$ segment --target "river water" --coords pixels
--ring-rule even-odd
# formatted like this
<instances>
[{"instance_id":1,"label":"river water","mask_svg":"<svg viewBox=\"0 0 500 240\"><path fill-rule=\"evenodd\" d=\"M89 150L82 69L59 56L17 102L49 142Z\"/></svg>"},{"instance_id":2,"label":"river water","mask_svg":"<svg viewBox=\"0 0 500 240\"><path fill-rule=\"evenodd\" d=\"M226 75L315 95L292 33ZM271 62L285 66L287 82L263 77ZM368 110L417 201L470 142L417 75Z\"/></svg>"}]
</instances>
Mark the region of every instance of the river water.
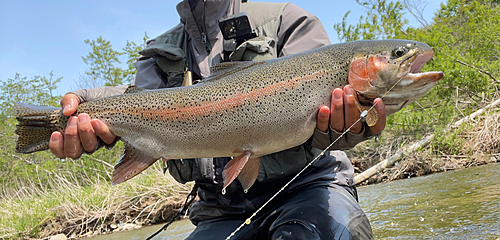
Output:
<instances>
[{"instance_id":1,"label":"river water","mask_svg":"<svg viewBox=\"0 0 500 240\"><path fill-rule=\"evenodd\" d=\"M361 206L370 219L374 233L377 239L500 239L500 164L491 164L467 169L441 173L420 177L402 180L359 188Z\"/></svg>"},{"instance_id":2,"label":"river water","mask_svg":"<svg viewBox=\"0 0 500 240\"><path fill-rule=\"evenodd\" d=\"M375 239L491 239L496 240L500 239L500 164L490 164L488 165L441 173L358 188L360 204L370 219L374 233ZM95 240L104 239L144 239L162 227L160 226L151 226L132 231L122 232L91 238ZM154 239L184 239L194 227L190 224L189 220L182 220L175 223Z\"/></svg>"}]
</instances>

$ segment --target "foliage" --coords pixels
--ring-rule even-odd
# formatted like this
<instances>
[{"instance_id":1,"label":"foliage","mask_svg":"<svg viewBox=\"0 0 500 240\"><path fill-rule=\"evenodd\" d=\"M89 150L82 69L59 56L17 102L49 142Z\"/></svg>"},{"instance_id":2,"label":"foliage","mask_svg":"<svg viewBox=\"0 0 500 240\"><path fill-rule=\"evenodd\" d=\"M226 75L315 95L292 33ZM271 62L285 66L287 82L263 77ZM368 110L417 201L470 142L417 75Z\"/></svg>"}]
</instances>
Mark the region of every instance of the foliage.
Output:
<instances>
[{"instance_id":1,"label":"foliage","mask_svg":"<svg viewBox=\"0 0 500 240\"><path fill-rule=\"evenodd\" d=\"M102 177L111 174L111 169L104 169L105 173L97 172L85 166L81 172L74 169L60 169L49 172L51 178L32 178L33 182L28 182L18 188L16 192L5 194L0 198L0 239L47 239L56 234L63 233L71 239L85 237L98 233L110 232L116 229L110 227L111 223L119 225L124 223L145 224L158 223L170 219L172 205L179 208L183 192L187 192L191 186L177 183L173 178L167 175L163 175L158 163L130 181L114 186L109 183L109 179ZM36 177L41 171L32 174Z\"/></svg>"},{"instance_id":2,"label":"foliage","mask_svg":"<svg viewBox=\"0 0 500 240\"><path fill-rule=\"evenodd\" d=\"M356 1L368 9L366 16L360 18L360 23L351 26L346 23L347 13L342 23L336 24L335 28L341 40L372 39L388 38L409 39L427 43L435 50L434 58L426 64L423 71L440 70L444 72L444 78L424 97L397 113L389 117L387 130L393 131L393 135L408 134L420 135L435 131L447 133L446 128L456 120L489 103L494 94L498 91L499 62L500 39L500 8L497 1L477 0L450 0L443 4L435 14L432 23L419 19L423 27L417 28L406 26L408 20L404 18L406 10L416 17L421 16L422 8L415 4L402 4L399 0L388 3L384 0L372 1ZM457 132L453 132L448 136L441 135L436 144L440 146L451 146L458 143L454 140Z\"/></svg>"},{"instance_id":3,"label":"foliage","mask_svg":"<svg viewBox=\"0 0 500 240\"><path fill-rule=\"evenodd\" d=\"M30 182L37 181L45 182L52 177L50 172L70 172L78 174L85 174L90 170L98 174L94 177L109 178L105 170L107 162L114 162L119 158L121 150L120 145L111 151L98 151L91 156L85 155L78 161L62 161L56 158L48 151L35 153L28 155L16 154L14 150L16 136L13 130L17 122L13 117L12 110L15 102L20 102L33 105L50 106L59 106L60 96L54 95L54 91L63 77L55 78L53 72L50 72L48 77L42 76L37 76L29 78L17 74L12 78L5 80L0 80L0 117L1 121L0 126L0 188L4 190L0 194L0 198L11 191L18 189ZM132 76L135 72L133 62L138 57L138 53L144 46L148 35L144 35L143 44L139 45L129 40L121 53L113 50L111 43L100 37L94 41L85 40L92 48L92 52L83 58L90 68L86 75L92 79L103 79L106 85L116 85L131 81ZM121 63L119 59L122 55L127 57L125 69L116 65ZM83 181L77 178L71 181ZM93 87L103 86L98 84Z\"/></svg>"},{"instance_id":4,"label":"foliage","mask_svg":"<svg viewBox=\"0 0 500 240\"><path fill-rule=\"evenodd\" d=\"M62 78L53 79L54 76L52 71L51 71L48 78L44 76L36 76L29 79L27 77L23 77L19 74L16 74L14 78L8 78L6 81L0 80L0 116L4 121L6 117L12 117L12 108L15 102L19 102L28 103L26 104L42 105L57 106L60 97L54 95L54 90L56 90L58 84Z\"/></svg>"},{"instance_id":5,"label":"foliage","mask_svg":"<svg viewBox=\"0 0 500 240\"><path fill-rule=\"evenodd\" d=\"M337 31L340 41L353 41L363 39L367 40L389 38L394 36L399 33L404 31L404 26L408 24L408 20L404 18L404 6L400 1L374 0L369 0L365 1L361 0L356 0L357 3L365 8L366 12L366 16L360 16L359 23L354 26L347 24L347 20L350 10L345 14L342 22L334 25L334 29Z\"/></svg>"},{"instance_id":6,"label":"foliage","mask_svg":"<svg viewBox=\"0 0 500 240\"><path fill-rule=\"evenodd\" d=\"M129 83L132 81L134 74L135 76L136 70L134 64L135 60L140 56L139 52L143 50L146 47L147 43L148 37L147 33L145 33L142 44L139 45L131 41L127 41L126 45L123 49L122 47L123 52L127 57L127 67L124 71L124 75L126 80L125 83Z\"/></svg>"},{"instance_id":7,"label":"foliage","mask_svg":"<svg viewBox=\"0 0 500 240\"><path fill-rule=\"evenodd\" d=\"M123 53L113 50L111 43L100 36L95 40L90 41L89 39L83 41L91 46L92 50L86 57L82 57L83 61L90 66L90 69L85 72L85 74L93 77L93 80L97 80L99 79L104 80L106 85L119 85L123 84L123 72L121 68L114 66L117 64L122 64L118 58L119 56L123 55Z\"/></svg>"},{"instance_id":8,"label":"foliage","mask_svg":"<svg viewBox=\"0 0 500 240\"><path fill-rule=\"evenodd\" d=\"M16 137L14 130L17 123L13 115L13 107L16 102L45 106L59 106L60 97L54 93L62 77L56 78L51 71L48 76L23 77L19 72L12 78L0 81L0 234L0 238L8 237L17 238L39 238L44 222L53 218L58 214L63 216L68 214L57 209L62 204L80 204L84 207L105 209L107 206L94 206L106 195L93 193L92 197L87 197L89 189L102 189L104 184L109 193L113 191L109 186L110 176L110 168L120 157L124 144L118 143L116 147L110 150L102 149L91 155L84 155L79 159L75 160L67 159L58 159L48 151L38 152L26 155L14 153ZM138 52L144 48L147 36L146 34L141 45L128 41L122 51L113 50L111 43L100 37L92 41L88 40L84 41L92 47L92 52L82 59L89 65L89 69L76 84L81 87L99 87L103 85L118 85L131 82L135 69L133 63L138 56ZM115 206L121 206L121 200L139 195L135 192L127 192L125 196L118 196L112 200L116 202ZM150 180L142 187L156 187L156 182ZM120 58L126 58L126 67L120 66ZM142 177L140 179L157 179L156 174L148 178ZM119 221L128 221L124 218Z\"/></svg>"},{"instance_id":9,"label":"foliage","mask_svg":"<svg viewBox=\"0 0 500 240\"><path fill-rule=\"evenodd\" d=\"M110 168L120 157L124 144L118 143L116 147L110 150L102 149L91 155L84 155L79 159L75 160L67 159L58 159L48 151L38 152L26 155L14 153L16 136L14 130L16 123L12 110L15 102L45 106L59 106L60 97L53 93L63 77L55 78L52 71L48 76L23 77L20 73L6 80L0 80L0 187L0 210L0 238L14 232L20 232L20 236L38 237L43 221L53 218L54 213L47 211L59 205L64 201L74 198L69 192L67 196L61 195L65 188L71 188L75 186L82 189L80 194L85 194L85 190L99 181L109 185L110 177ZM117 85L130 82L135 71L133 64L144 44L139 45L129 40L121 52L113 50L110 42L100 37L94 41L85 40L92 48L92 52L82 59L89 65L89 70L83 75L85 82L76 82L80 86L86 86L99 87L103 85ZM126 67L119 66L121 57L126 57ZM7 211L14 211L20 214L5 214ZM142 39L145 43L147 36ZM16 207L21 208L17 212Z\"/></svg>"},{"instance_id":10,"label":"foliage","mask_svg":"<svg viewBox=\"0 0 500 240\"><path fill-rule=\"evenodd\" d=\"M500 8L498 0L449 0L441 6L431 21L422 18L421 1L355 0L367 10L356 25L347 24L348 12L344 15L343 21L334 26L341 41L351 41L361 39L375 39L392 38L411 39L427 43L435 50L434 59L427 63L423 71L440 70L446 75L429 94L397 113L389 117L387 130L379 145L390 142L389 137L419 138L428 133L434 133L438 136L432 148L433 152L459 153L462 142L458 137L463 129L448 130L449 124L491 101L494 95L498 95L500 63ZM22 102L31 104L57 106L60 97L53 94L62 77L55 79L51 71L49 77L37 76L29 78L16 74L13 79L0 80L0 165L0 205L4 215L0 217L0 224L6 223L2 218L10 214L4 214L20 206L20 213L32 206L37 206L34 214L27 212L26 216L15 218L20 215L13 214L9 222L19 222L16 227L7 227L0 225L0 239L6 230L22 232L27 228L28 236L37 237L41 222L47 218L53 218L54 212L46 210L59 205L67 198L88 201L90 206L102 201L102 195L87 197L90 191L98 191L92 185L100 182L109 183L109 163L113 163L118 159L121 152L121 145L110 150L101 149L92 155L85 155L77 160L59 160L47 151L28 155L21 155L14 152L15 137L14 128L16 122L12 115L13 102ZM126 46L119 50L115 50L111 42L100 37L94 40L84 40L91 48L91 53L81 58L89 67L76 84L81 88L127 84L132 81L135 70L133 64L138 52L144 48L147 34L142 45L127 41ZM422 26L417 28L409 26L407 16L417 17ZM156 186L155 178L147 178L147 186ZM60 196L61 187L68 190L66 195ZM3 210L6 205L12 206L7 210ZM145 176L139 176L143 181Z\"/></svg>"},{"instance_id":11,"label":"foliage","mask_svg":"<svg viewBox=\"0 0 500 240\"><path fill-rule=\"evenodd\" d=\"M139 52L146 46L147 34L145 34L142 44L137 44L128 40L126 46L122 48L122 51L118 51L114 50L110 42L106 40L101 36L92 41L88 39L83 42L89 44L92 50L86 57L82 57L82 59L89 67L89 68L82 77L81 75L79 85L84 87L89 86L94 87L97 85L116 86L125 84L129 84L132 80L135 73L135 68L133 64L136 58L139 57ZM121 66L122 62L120 59L121 56L127 56L126 64L127 62L126 69Z\"/></svg>"}]
</instances>

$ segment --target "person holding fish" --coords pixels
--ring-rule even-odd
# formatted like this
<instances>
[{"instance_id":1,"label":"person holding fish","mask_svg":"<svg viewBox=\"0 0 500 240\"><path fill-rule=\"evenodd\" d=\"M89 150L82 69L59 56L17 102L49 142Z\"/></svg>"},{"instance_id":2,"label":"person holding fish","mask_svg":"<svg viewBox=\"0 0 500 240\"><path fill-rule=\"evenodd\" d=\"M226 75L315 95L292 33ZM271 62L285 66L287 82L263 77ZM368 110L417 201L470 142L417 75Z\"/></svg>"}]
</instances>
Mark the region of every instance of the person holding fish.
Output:
<instances>
[{"instance_id":1,"label":"person holding fish","mask_svg":"<svg viewBox=\"0 0 500 240\"><path fill-rule=\"evenodd\" d=\"M179 25L150 41L135 64L137 72L133 85L147 89L178 87L183 84L185 72L189 71L195 84L211 75L211 68L221 62L260 61L287 56L328 45L330 41L321 23L315 16L291 3L243 3L233 0L184 0L176 6L182 21ZM350 131L328 150L340 150L352 148L357 144L381 133L386 123L386 110L380 97L373 101L379 119L371 128L366 123L358 122L360 111L355 103L355 94L351 85L332 90L330 106L318 106L316 128L312 137L303 144L277 153L262 156L253 180L238 177L238 181L227 182L223 176L239 174L231 171L226 165L243 166L238 162L245 157L232 158L228 157L168 160L167 164L169 173L179 182L196 181L199 199L191 208L190 219L197 227L187 239L225 239L258 208L325 148L339 137L342 131L350 127ZM370 222L358 204L354 178L354 171L350 161L342 151L331 151L321 158L296 179L272 202L246 226L235 233L233 239L372 239ZM100 98L124 93L126 86L78 90L64 96L61 101L64 115L71 116L64 132L53 132L48 146L54 155L60 158L77 158L84 152L91 153L104 145L111 145L118 140L105 123L84 113L72 117L80 103ZM241 22L250 24L245 26Z\"/></svg>"}]
</instances>

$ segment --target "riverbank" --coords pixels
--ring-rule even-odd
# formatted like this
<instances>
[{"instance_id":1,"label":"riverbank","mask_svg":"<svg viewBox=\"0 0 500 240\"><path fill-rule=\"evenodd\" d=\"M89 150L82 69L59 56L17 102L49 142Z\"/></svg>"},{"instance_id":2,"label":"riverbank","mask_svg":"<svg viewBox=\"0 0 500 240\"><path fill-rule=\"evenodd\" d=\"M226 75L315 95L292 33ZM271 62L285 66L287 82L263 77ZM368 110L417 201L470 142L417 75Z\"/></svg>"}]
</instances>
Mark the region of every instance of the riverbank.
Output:
<instances>
[{"instance_id":1,"label":"riverbank","mask_svg":"<svg viewBox=\"0 0 500 240\"><path fill-rule=\"evenodd\" d=\"M500 184L497 180L500 176L500 163L459 170L433 174L422 177L406 179L367 186L362 186L357 189L361 207L370 219L375 239L498 239L500 235L500 216L496 213L500 211ZM92 237L87 240L105 240L144 239L160 229L164 224L159 224L130 231L126 231ZM190 221L186 218L175 222L153 239L158 240L184 240L194 228Z\"/></svg>"},{"instance_id":2,"label":"riverbank","mask_svg":"<svg viewBox=\"0 0 500 240\"><path fill-rule=\"evenodd\" d=\"M57 171L52 172L50 178L19 187L17 191L6 194L0 199L0 238L11 239L47 239L58 234L62 234L71 239L84 238L101 234L107 234L118 231L134 229L149 225L165 223L181 206L192 185L183 185L178 183L167 174L162 174L159 163L126 183L111 187L108 179L99 177L62 175ZM378 173L362 184L371 184L477 166L500 161L500 112L481 117L472 123L443 135L451 139L439 139L429 146L406 157L399 163ZM379 141L368 141L347 152L355 167L355 171L359 173L398 151L402 147L419 139L413 135L395 134L389 128ZM106 174L111 175L111 168L107 167ZM70 182L68 178L80 179ZM67 164L76 164L77 162L67 162ZM46 189L41 191L32 189Z\"/></svg>"},{"instance_id":3,"label":"riverbank","mask_svg":"<svg viewBox=\"0 0 500 240\"><path fill-rule=\"evenodd\" d=\"M16 215L39 217L45 214L45 218L40 221L38 226L26 227L27 231L1 235L0 238L11 239L50 239L54 236L65 237L72 239L86 238L97 235L110 234L114 232L136 229L148 225L165 223L181 206L191 186L179 184L169 176L161 174L160 169L156 167L124 184L112 187L105 181L98 182L88 187L76 186L64 181L56 183L61 187L57 192L34 196L25 196L21 198L1 199L0 209L4 212L8 209L12 211L7 219L2 216L2 229L7 225L4 221L14 222L22 219ZM439 172L465 168L494 162L498 162L498 154L463 157L456 155L452 157L443 157L439 159L423 158L427 149L413 156L408 157L398 165L388 169L371 178L368 183L388 182L397 179L424 175ZM356 165L360 163L355 161L362 158L356 156L353 160ZM37 228L41 230L37 233L32 232ZM364 148L367 146L360 146L357 148Z\"/></svg>"},{"instance_id":4,"label":"riverbank","mask_svg":"<svg viewBox=\"0 0 500 240\"><path fill-rule=\"evenodd\" d=\"M159 224L168 221L177 210L181 208L184 198L191 189L192 185L188 184L184 185L178 183L168 175L163 175L159 165L153 167L131 180L116 186L111 186L108 180L99 180L82 185L72 183L56 173L50 181L44 183L52 186L45 192L34 192L29 189L36 189L36 187L27 186L16 193L0 199L0 239L49 239L53 236L62 234L70 239L83 238L118 231L136 229L146 225Z\"/></svg>"},{"instance_id":5,"label":"riverbank","mask_svg":"<svg viewBox=\"0 0 500 240\"><path fill-rule=\"evenodd\" d=\"M480 116L472 122L455 129L442 134L434 133L439 137L428 146L407 156L401 161L392 166L385 169L360 184L365 185L391 181L399 179L414 177L453 170L461 169L493 163L500 162L500 112L497 111L487 115ZM372 166L398 152L400 148L420 140L413 135L405 135L391 136L389 131L389 136L384 137L379 142L369 141L361 144L355 148L347 152L355 169L356 174L363 172Z\"/></svg>"}]
</instances>

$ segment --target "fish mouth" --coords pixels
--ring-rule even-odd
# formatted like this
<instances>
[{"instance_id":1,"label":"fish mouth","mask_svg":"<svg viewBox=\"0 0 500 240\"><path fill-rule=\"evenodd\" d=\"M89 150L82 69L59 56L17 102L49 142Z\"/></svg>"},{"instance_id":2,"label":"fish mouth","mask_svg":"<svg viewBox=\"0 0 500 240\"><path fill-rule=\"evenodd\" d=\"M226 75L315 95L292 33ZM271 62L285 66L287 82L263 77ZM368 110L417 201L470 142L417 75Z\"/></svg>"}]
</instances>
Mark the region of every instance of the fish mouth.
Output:
<instances>
[{"instance_id":1,"label":"fish mouth","mask_svg":"<svg viewBox=\"0 0 500 240\"><path fill-rule=\"evenodd\" d=\"M432 50L421 52L409 57L402 62L400 66L400 73L396 85L387 94L383 99L388 115L398 111L426 94L444 75L442 71L437 71L421 72L425 64L432 58L434 54Z\"/></svg>"},{"instance_id":2,"label":"fish mouth","mask_svg":"<svg viewBox=\"0 0 500 240\"><path fill-rule=\"evenodd\" d=\"M433 56L433 51L431 50L432 51L428 51L421 54L417 54L417 55L415 59L411 65L410 72L411 73L420 73L426 62L427 63Z\"/></svg>"},{"instance_id":3,"label":"fish mouth","mask_svg":"<svg viewBox=\"0 0 500 240\"><path fill-rule=\"evenodd\" d=\"M386 107L387 115L393 114L423 96L443 77L443 73L439 71L421 72L426 63L430 61L434 54L433 50L428 45L422 45L409 50L406 56L394 60L390 52L385 53L362 58L356 58L351 62L351 66L349 72L349 83L357 93L359 104L369 107L375 98L381 97Z\"/></svg>"},{"instance_id":4,"label":"fish mouth","mask_svg":"<svg viewBox=\"0 0 500 240\"><path fill-rule=\"evenodd\" d=\"M431 83L439 81L443 77L443 73L440 71L421 72L425 64L433 57L434 53L432 50L430 50L419 54L416 54L403 61L402 65L400 66L404 68L406 64L410 67L406 70L402 70L403 75L399 81L408 81L402 84L406 86L410 84L410 83L422 86Z\"/></svg>"}]
</instances>

